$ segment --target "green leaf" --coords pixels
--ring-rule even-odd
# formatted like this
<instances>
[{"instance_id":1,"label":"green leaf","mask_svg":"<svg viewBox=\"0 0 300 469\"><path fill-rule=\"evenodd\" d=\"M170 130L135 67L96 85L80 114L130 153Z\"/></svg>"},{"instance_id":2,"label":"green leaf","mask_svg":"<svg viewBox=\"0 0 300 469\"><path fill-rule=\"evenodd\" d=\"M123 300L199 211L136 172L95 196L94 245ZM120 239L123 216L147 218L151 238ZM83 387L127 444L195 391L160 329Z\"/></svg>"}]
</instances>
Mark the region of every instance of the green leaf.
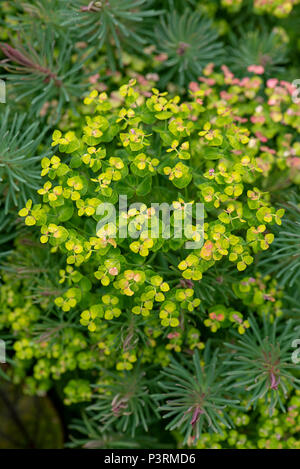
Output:
<instances>
[{"instance_id":1,"label":"green leaf","mask_svg":"<svg viewBox=\"0 0 300 469\"><path fill-rule=\"evenodd\" d=\"M165 111L161 111L163 112L160 112L156 114L155 115L156 118L160 120L165 120L171 118L173 114L172 112Z\"/></svg>"},{"instance_id":2,"label":"green leaf","mask_svg":"<svg viewBox=\"0 0 300 469\"><path fill-rule=\"evenodd\" d=\"M208 147L208 146L203 149L203 153L202 154L205 159L212 160L216 160L221 158L224 157L224 153L219 150L216 148Z\"/></svg>"},{"instance_id":3,"label":"green leaf","mask_svg":"<svg viewBox=\"0 0 300 469\"><path fill-rule=\"evenodd\" d=\"M92 284L90 280L86 277L82 277L79 283L79 284L83 292L87 292L91 290L92 286Z\"/></svg>"},{"instance_id":4,"label":"green leaf","mask_svg":"<svg viewBox=\"0 0 300 469\"><path fill-rule=\"evenodd\" d=\"M152 185L152 178L150 175L149 177L145 177L141 183L137 186L136 193L141 196L146 195L151 191Z\"/></svg>"},{"instance_id":5,"label":"green leaf","mask_svg":"<svg viewBox=\"0 0 300 469\"><path fill-rule=\"evenodd\" d=\"M103 134L100 140L103 142L108 143L112 141L117 134L118 134L120 130L120 126L117 124L113 124L109 126L109 127Z\"/></svg>"},{"instance_id":6,"label":"green leaf","mask_svg":"<svg viewBox=\"0 0 300 469\"><path fill-rule=\"evenodd\" d=\"M69 204L63 206L59 208L58 213L58 217L59 221L64 222L68 220L73 216L74 208L73 204L69 203Z\"/></svg>"},{"instance_id":7,"label":"green leaf","mask_svg":"<svg viewBox=\"0 0 300 469\"><path fill-rule=\"evenodd\" d=\"M191 182L192 178L192 174L188 173L186 173L180 178L174 178L172 181L172 182L174 185L176 187L180 189L187 187L190 182Z\"/></svg>"}]
</instances>

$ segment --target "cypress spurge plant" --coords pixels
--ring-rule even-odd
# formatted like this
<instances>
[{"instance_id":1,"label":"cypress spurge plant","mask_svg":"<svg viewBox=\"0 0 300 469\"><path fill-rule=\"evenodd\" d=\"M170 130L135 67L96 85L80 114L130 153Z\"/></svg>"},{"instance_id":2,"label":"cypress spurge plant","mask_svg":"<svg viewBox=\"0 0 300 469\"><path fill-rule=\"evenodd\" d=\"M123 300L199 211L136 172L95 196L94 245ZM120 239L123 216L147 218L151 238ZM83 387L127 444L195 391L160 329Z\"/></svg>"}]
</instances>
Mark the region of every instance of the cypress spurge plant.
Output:
<instances>
[{"instance_id":1,"label":"cypress spurge plant","mask_svg":"<svg viewBox=\"0 0 300 469\"><path fill-rule=\"evenodd\" d=\"M281 285L291 288L292 292L299 281L300 271L300 207L296 200L295 202L291 201L285 205L287 211L287 215L284 221L284 225L279 229L276 237L276 241L273 248L270 253L270 256L266 256L262 259L261 264L267 271L267 272L276 276Z\"/></svg>"},{"instance_id":2,"label":"cypress spurge plant","mask_svg":"<svg viewBox=\"0 0 300 469\"><path fill-rule=\"evenodd\" d=\"M57 155L42 161L42 175L49 175L49 179L39 191L46 205L39 208L31 206L31 201L20 216L27 216L33 209L36 223L42 224L42 243L48 242L70 252L70 263L80 264L91 260L87 250L89 245L83 245L74 258L74 234L68 233L68 222L73 216L83 221L90 217L89 226L102 218L95 211L105 201L117 204L119 192L132 199L137 195L143 203L138 212L139 220L143 220L146 205L150 202L150 191L157 178L167 184L168 191L163 194L158 190L154 197L169 197L169 202L176 200L174 207L188 202L181 191L191 184L191 193L205 203L208 214L204 244L200 251L181 257L178 248L183 246L185 239L150 240L145 238L146 232L141 231L139 241L101 241L102 232L98 234L102 248L113 251L118 243L123 252L126 244L137 259L142 259L155 252L163 245L176 252L177 259L175 263L185 279L200 280L203 272L226 256L242 271L253 262L247 236L252 233L250 246L255 253L260 249L267 249L272 240L266 233L267 225L280 224L284 211L272 208L266 196L261 195L258 202L252 203L252 191L245 192L245 188L250 188L255 180L261 177L261 170L256 166L251 149L247 147L248 156L241 156L237 151L249 143L248 130L233 124L229 113L221 108L213 128L203 107L196 99L190 103L193 115L185 103L179 104L179 98L168 99L156 89L143 105L128 109L140 97L131 83L120 88L126 105L113 110L106 94L91 93L84 103L92 105L92 115L87 117L81 139L73 131L64 135L58 130L53 133L53 146L57 145L60 153L73 156L64 161ZM52 223L57 215L67 225L56 228ZM267 240L265 245L254 243L254 238ZM86 175L84 179L76 173L80 166ZM119 230L123 226L113 227L111 223L107 230ZM252 224L260 227L256 234L252 231ZM86 233L85 241L95 243ZM240 197L248 205L244 210ZM226 133L220 131L225 125ZM49 231L47 222L51 223ZM121 284L117 281L116 288Z\"/></svg>"},{"instance_id":3,"label":"cypress spurge plant","mask_svg":"<svg viewBox=\"0 0 300 469\"><path fill-rule=\"evenodd\" d=\"M39 186L40 176L40 163L42 156L39 147L47 130L46 126L41 133L38 122L29 123L27 114L13 114L8 106L0 116L0 204L3 208L6 215L12 207L20 208L29 197L33 196ZM45 151L44 156L50 153Z\"/></svg>"},{"instance_id":4,"label":"cypress spurge plant","mask_svg":"<svg viewBox=\"0 0 300 469\"><path fill-rule=\"evenodd\" d=\"M291 83L270 74L281 74L294 33L298 11L270 33L277 17L284 16L296 2L226 1L218 2L134 0L34 0L30 2L4 2L4 12L13 40L7 30L1 31L2 77L7 81L8 99L29 112L25 116L6 110L0 115L0 224L1 232L0 337L7 342L8 360L7 375L28 393L43 395L53 388L72 412L83 416L74 422L75 444L87 447L157 446L157 442L144 438L147 431L159 438L158 444L204 447L266 448L299 448L299 365L293 363L294 339L299 339L299 327L287 318L299 315L298 271L298 203L284 203L299 183L299 140L300 118ZM230 55L234 69L241 78L247 68L251 75L238 79L226 65L217 72L211 62L229 61L213 24L226 40L237 10L243 33L239 33ZM139 84L106 70L107 83L102 84L101 62L116 68L122 57ZM178 212L182 215L187 206L193 206L189 229L179 239L174 235ZM162 85L182 85L184 98L151 87L150 82L159 80L156 70L160 69ZM117 213L119 195L127 196L127 205L120 217L105 220L105 202ZM170 220L156 220L157 210L150 204L166 202L171 209ZM52 136L52 146L43 153L48 129L37 122L55 123L62 117ZM204 203L204 229L198 231L197 202ZM26 223L10 251L21 218L14 221L16 208ZM186 243L200 240L202 245L188 250ZM110 94L110 85L118 83L124 86ZM274 15L252 17L253 11ZM84 93L93 81L97 90ZM88 60L93 53L98 57L92 63ZM285 208L289 211L281 226ZM121 236L126 225L128 237ZM149 228L159 228L154 236ZM134 50L138 57L127 56Z\"/></svg>"},{"instance_id":5,"label":"cypress spurge plant","mask_svg":"<svg viewBox=\"0 0 300 469\"><path fill-rule=\"evenodd\" d=\"M240 12L240 16L243 12L243 10L246 10L249 16L254 13L258 15L269 14L279 18L284 18L290 14L294 6L298 4L300 0L253 0L255 1L249 0L221 0L222 7L228 9L231 13Z\"/></svg>"},{"instance_id":6,"label":"cypress spurge plant","mask_svg":"<svg viewBox=\"0 0 300 469\"><path fill-rule=\"evenodd\" d=\"M90 1L75 0L69 3L67 1L65 7L62 12L64 19L62 24L71 30L74 38L92 43L100 50L105 45L108 58L111 66L115 67L114 52L116 51L121 64L121 51L126 44L126 49L136 50L141 53L143 48L147 43L147 24L144 23L150 18L161 13L159 10L150 9L152 1L146 0L112 0Z\"/></svg>"},{"instance_id":7,"label":"cypress spurge plant","mask_svg":"<svg viewBox=\"0 0 300 469\"><path fill-rule=\"evenodd\" d=\"M86 449L131 449L148 448L159 448L161 444L158 438L145 433L137 434L133 437L130 436L121 432L117 432L112 429L105 433L102 430L102 425L90 418L90 415L86 413L82 413L79 419L74 420L70 426L70 429L74 432L71 436L71 442L67 444L67 447L74 448L80 447Z\"/></svg>"},{"instance_id":8,"label":"cypress spurge plant","mask_svg":"<svg viewBox=\"0 0 300 469\"><path fill-rule=\"evenodd\" d=\"M189 347L202 347L199 338L200 332L190 335L187 328L183 335L178 327L195 316L201 302L201 283L194 289L194 282L198 282L213 265L228 261L239 271L245 270L254 260L253 254L262 249L260 244L248 245L247 234L253 226L261 228L255 233L258 241L267 239L266 249L271 241L266 233L267 225L280 224L283 210L276 211L264 195L253 205L247 189L262 176L251 153L251 148L247 147L248 157L234 151L245 147L249 142L248 131L233 124L230 115L221 108L212 128L204 106L196 100L180 104L178 97L169 99L154 88L152 97L144 100L134 88L136 82L132 81L120 89L122 100L117 108L112 106L109 97L104 93L92 92L84 101L91 110L81 133L54 131L52 144L58 151L56 155L42 160L42 175L48 178L39 192L43 199L43 204L34 205L30 199L20 213L26 224L40 226L42 244L49 243L54 250L62 253L65 264L64 273L72 266L78 274L65 283L67 275L62 274L63 293L55 298L55 305L64 311L80 310L80 323L93 335L100 337L111 321L113 333L99 348L114 357L117 370L133 368L130 360L145 348L141 340L131 343L129 352L116 353L113 339L119 332L118 325L130 324L131 315L140 316L146 327L144 333L151 337L153 326L160 328L170 340L167 348L179 350L185 340ZM197 197L207 205L203 246L192 253L185 249L186 234L182 238L162 237L162 225L156 237L145 224L149 216L155 225L154 211L148 208L152 202L167 201L175 207L181 207ZM102 219L98 209L107 201L117 206L119 193L134 201L139 200L140 204L126 210L126 217L97 226ZM213 330L219 317L228 317L229 324L232 310L221 306L220 312L210 311ZM129 220L128 239L118 235L125 221ZM190 239L198 239L197 225L191 227ZM191 200L183 190L189 186ZM132 233L139 226L137 236L132 237ZM177 331L179 335L172 336L171 330ZM236 316L243 321L239 312ZM145 355L145 360L152 359Z\"/></svg>"},{"instance_id":9,"label":"cypress spurge plant","mask_svg":"<svg viewBox=\"0 0 300 469\"><path fill-rule=\"evenodd\" d=\"M231 408L238 404L238 400L229 399L226 395L226 388L220 376L222 372L222 366L218 361L218 355L216 350L213 355L209 355L209 347L207 347L201 361L197 350L193 355L193 361L185 361L181 364L173 360L167 368L160 373L163 380L158 383L164 392L155 396L161 401L160 411L163 411L163 418L168 418L170 421L166 428L172 430L179 428L180 432L184 435L184 445L192 435L196 442L201 436L202 432L207 431L222 433L221 423L227 428L231 428L232 424L226 409L229 405Z\"/></svg>"},{"instance_id":10,"label":"cypress spurge plant","mask_svg":"<svg viewBox=\"0 0 300 469\"><path fill-rule=\"evenodd\" d=\"M253 144L253 133L237 119L230 104L214 97L218 91L205 92L211 81L194 86L186 102L153 88L150 98L139 92L134 79L119 88L118 100L104 92L93 91L87 96L71 131L64 120L65 131L57 129L52 133L54 155L41 159L42 175L45 179L39 191L41 204L34 204L30 199L20 213L26 224L39 226L40 242L61 260L58 283L59 291L48 311L54 323L58 310L67 326L57 334L59 351L47 338L42 349L33 341L41 319L32 320L29 333L20 334L15 347L19 373L28 372L26 383L29 390L48 389L68 372L74 370L78 372L63 388L66 405L92 401L89 418L104 424L107 432L111 429L131 433L134 428L149 426L154 416L150 402L157 391L151 380L159 371L169 365L176 353L189 358L197 349L199 356L196 364L177 356L176 363L161 381L166 395L161 406L169 406L170 394L178 391L174 381L186 372L190 377L185 383L188 393L177 394L170 409L163 409L171 420L169 428L178 428L188 440L190 436L200 437L202 431L219 431L231 424L224 406L234 406L235 394L230 392L230 380L221 376L226 370L219 371L216 355L206 353L208 337L212 334L223 342L229 328L237 329L238 337L246 335L251 328L248 319L248 300L242 303L233 290L227 302L216 287L208 301L205 292L212 277L229 275L238 282L236 274L249 268L260 251L267 251L273 240L272 226L280 225L285 210L273 208L269 192L260 188L271 174L258 165L258 146ZM174 235L174 208L180 209L195 201L205 203L204 231L201 235L194 210L188 233L177 239ZM138 386L130 399L120 387L127 376L130 383L138 369L138 361L150 394L142 398L144 388ZM152 202L167 202L172 209L170 219L170 236L163 236L166 223L155 219ZM109 202L117 211L119 195L126 195L128 203L120 217L105 219L105 202ZM185 242L200 240L204 243L192 250L186 248ZM150 413L141 415L143 398ZM159 228L155 237L149 229L157 223ZM128 237L120 235L125 225L128 229ZM113 373L112 382L106 382L105 376ZM10 318L6 318L5 327L11 329ZM261 82L255 77L255 90ZM246 80L252 90L253 80ZM118 413L114 416L113 408L116 404ZM66 342L67 351L60 353ZM242 399L248 394L242 389ZM287 361L287 347L284 356Z\"/></svg>"},{"instance_id":11,"label":"cypress spurge plant","mask_svg":"<svg viewBox=\"0 0 300 469\"><path fill-rule=\"evenodd\" d=\"M293 341L299 337L300 327L296 325L294 321L290 320L285 323L279 323L277 318L272 324L265 315L263 318L262 328L252 315L250 321L251 329L240 338L234 333L236 339L236 343L226 344L232 352L231 357L224 363L230 367L227 373L228 378L227 382L231 382L231 388L235 388L248 392L248 405L256 405L263 397L271 415L277 404L285 411L284 402L291 388L295 388L299 389L300 379L296 377L296 372L300 370L300 366L292 362L291 357L291 346Z\"/></svg>"},{"instance_id":12,"label":"cypress spurge plant","mask_svg":"<svg viewBox=\"0 0 300 469\"><path fill-rule=\"evenodd\" d=\"M257 31L249 31L244 33L242 37L232 35L231 39L232 45L228 50L229 59L228 64L239 76L244 76L248 68L254 65L263 67L264 73L268 76L276 76L276 74L282 75L285 69L284 66L288 62L287 55L287 49L279 34L274 31L270 32L264 31L260 33Z\"/></svg>"},{"instance_id":13,"label":"cypress spurge plant","mask_svg":"<svg viewBox=\"0 0 300 469\"><path fill-rule=\"evenodd\" d=\"M255 159L265 177L258 191L267 191L271 194L274 201L282 202L282 189L289 189L296 192L299 181L299 164L300 146L297 138L300 128L300 119L298 111L298 106L293 99L294 88L290 82L276 78L269 78L265 85L260 75L264 73L264 67L254 64L248 68L254 74L239 79L226 65L221 66L221 72L215 69L213 64L209 64L203 71L204 76L200 77L199 82L190 82L190 90L196 97L198 93L206 93L208 102L208 107L213 109L221 105L228 106L236 117L251 133L251 141L250 145L255 155ZM256 198L261 196L255 191L248 196L252 199L252 207L257 203ZM256 244L251 233L249 233L249 242ZM292 192L284 192L285 196Z\"/></svg>"},{"instance_id":14,"label":"cypress spurge plant","mask_svg":"<svg viewBox=\"0 0 300 469\"><path fill-rule=\"evenodd\" d=\"M83 91L88 88L88 82L83 83L87 75L82 68L84 64L94 52L78 51L66 38L60 37L55 40L54 33L50 29L42 30L25 31L11 43L1 43L0 48L6 58L1 61L0 65L7 73L1 76L8 81L9 99L13 99L27 106L30 114L39 117L46 115L50 116L49 120L53 123L59 118L66 103L72 108L77 97L81 96Z\"/></svg>"},{"instance_id":15,"label":"cypress spurge plant","mask_svg":"<svg viewBox=\"0 0 300 469\"><path fill-rule=\"evenodd\" d=\"M7 16L7 23L11 29L23 31L27 29L32 30L33 26L39 29L44 29L53 30L55 37L62 36L67 36L68 32L62 25L62 7L65 3L64 0L34 0L21 2L14 0L10 2L12 8L14 8L13 13Z\"/></svg>"},{"instance_id":16,"label":"cypress spurge plant","mask_svg":"<svg viewBox=\"0 0 300 469\"><path fill-rule=\"evenodd\" d=\"M212 27L212 23L210 19L197 11L192 12L188 7L181 16L176 10L162 17L161 22L155 29L155 38L157 47L157 51L165 56L161 69L163 72L161 82L164 87L169 81L174 81L182 86L189 81L197 78L202 72L204 66L211 62L217 63L222 56L223 48L222 43L217 40L218 34L216 30Z\"/></svg>"},{"instance_id":17,"label":"cypress spurge plant","mask_svg":"<svg viewBox=\"0 0 300 469\"><path fill-rule=\"evenodd\" d=\"M201 438L196 442L189 441L188 447L194 447L198 449L286 449L290 448L299 449L300 445L299 438L299 426L298 421L299 417L300 391L294 391L289 396L286 402L287 412L283 413L279 408L275 410L271 417L265 404L260 403L255 410L251 408L247 410L243 409L229 409L229 415L235 426L233 429L223 428L223 433L203 433ZM176 438L181 448L182 446L182 438L180 434L176 432Z\"/></svg>"},{"instance_id":18,"label":"cypress spurge plant","mask_svg":"<svg viewBox=\"0 0 300 469\"><path fill-rule=\"evenodd\" d=\"M259 14L267 13L275 16L279 18L283 18L289 15L292 11L293 7L299 3L299 0L274 0L268 1L258 0L254 0L254 11Z\"/></svg>"},{"instance_id":19,"label":"cypress spurge plant","mask_svg":"<svg viewBox=\"0 0 300 469\"><path fill-rule=\"evenodd\" d=\"M0 219L0 234L1 232L0 238L1 252L0 257L5 257L8 253L11 247L8 243L19 233L20 224L17 223L14 218L10 217L2 210L1 212Z\"/></svg>"},{"instance_id":20,"label":"cypress spurge plant","mask_svg":"<svg viewBox=\"0 0 300 469\"><path fill-rule=\"evenodd\" d=\"M145 431L148 431L149 422L158 415L154 399L150 392L151 386L153 389L153 383L149 382L141 370L138 364L132 372L125 371L119 374L115 373L106 373L100 379L99 385L96 385L95 403L87 408L90 416L93 420L102 424L102 433L112 428L124 433L128 431L133 437L137 428L141 425Z\"/></svg>"}]
</instances>

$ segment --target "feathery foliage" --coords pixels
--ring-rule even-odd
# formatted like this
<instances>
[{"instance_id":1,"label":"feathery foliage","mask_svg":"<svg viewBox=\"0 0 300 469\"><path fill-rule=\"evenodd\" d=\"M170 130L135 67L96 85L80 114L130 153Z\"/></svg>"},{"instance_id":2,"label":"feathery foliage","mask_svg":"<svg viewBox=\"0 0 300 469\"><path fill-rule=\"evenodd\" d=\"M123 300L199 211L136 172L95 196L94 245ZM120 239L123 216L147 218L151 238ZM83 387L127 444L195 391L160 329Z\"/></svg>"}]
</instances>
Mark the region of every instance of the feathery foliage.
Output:
<instances>
[{"instance_id":1,"label":"feathery foliage","mask_svg":"<svg viewBox=\"0 0 300 469\"><path fill-rule=\"evenodd\" d=\"M152 4L147 0L114 0L88 1L74 0L61 11L64 18L62 25L71 29L73 36L76 40L83 40L89 43L94 43L99 50L105 45L110 64L115 67L114 60L114 47L116 50L121 63L121 51L123 47L140 51L147 42L145 38L145 32L147 35L147 29L145 26L145 19L150 18L160 13L159 11L148 8Z\"/></svg>"},{"instance_id":2,"label":"feathery foliage","mask_svg":"<svg viewBox=\"0 0 300 469\"><path fill-rule=\"evenodd\" d=\"M172 360L169 366L160 373L163 378L159 383L164 392L155 396L163 402L159 409L164 412L164 417L172 420L167 424L167 429L173 430L178 427L185 436L184 441L186 443L193 434L197 441L204 430L212 431L222 433L221 423L230 428L232 424L228 415L225 409L229 406L234 407L239 401L227 398L224 383L220 377L222 373L222 367L218 361L217 351L214 352L213 356L209 356L209 346L207 346L203 358L204 365L201 361L197 350L193 355L193 361L186 361L181 364Z\"/></svg>"},{"instance_id":3,"label":"feathery foliage","mask_svg":"<svg viewBox=\"0 0 300 469\"><path fill-rule=\"evenodd\" d=\"M269 255L264 258L261 262L260 265L264 267L268 273L276 276L282 286L295 287L299 283L300 273L300 205L294 202L290 202L284 206L287 208L287 214L284 220L283 225L278 231L274 244Z\"/></svg>"},{"instance_id":4,"label":"feathery foliage","mask_svg":"<svg viewBox=\"0 0 300 469\"><path fill-rule=\"evenodd\" d=\"M204 16L199 12L186 9L181 16L175 10L171 13L161 19L161 23L155 28L155 35L157 50L160 54L165 54L165 59L161 68L164 71L161 82L163 87L169 81L173 80L178 82L181 86L188 81L196 79L201 73L205 65L211 62L217 63L222 55L222 44L217 41L218 33L212 26L211 20Z\"/></svg>"},{"instance_id":5,"label":"feathery foliage","mask_svg":"<svg viewBox=\"0 0 300 469\"><path fill-rule=\"evenodd\" d=\"M264 315L262 327L252 315L250 321L251 329L241 338L235 333L233 333L236 338L236 342L226 344L232 351L231 357L224 363L231 368L226 374L229 378L227 382L231 382L231 387L246 390L249 394L248 405L255 404L263 397L271 415L278 402L283 412L284 410L284 402L291 388L299 389L300 379L295 376L296 370L300 371L300 366L291 362L291 345L294 340L299 338L300 326L291 320L285 323L280 322L277 318L272 324Z\"/></svg>"},{"instance_id":6,"label":"feathery foliage","mask_svg":"<svg viewBox=\"0 0 300 469\"><path fill-rule=\"evenodd\" d=\"M153 398L149 393L149 383L145 377L145 373L141 371L138 364L134 371L130 373L126 371L120 374L114 373L108 373L104 375L97 386L97 394L94 405L89 406L87 410L93 412L92 417L95 421L100 422L103 433L113 425L118 431L123 432L130 431L133 438L136 428L141 425L147 432L149 423L152 418L152 413L157 414Z\"/></svg>"},{"instance_id":7,"label":"feathery foliage","mask_svg":"<svg viewBox=\"0 0 300 469\"><path fill-rule=\"evenodd\" d=\"M13 41L13 45L6 43L1 43L0 48L5 56L0 65L7 73L1 76L9 82L9 100L27 104L29 113L37 118L49 113L53 122L60 117L66 102L71 108L74 104L74 97L80 97L89 84L84 82L86 77L83 71L83 64L90 58L94 51L89 54L79 51L64 38L60 38L55 41L52 32L48 30L42 32L36 29L30 33L25 32L17 39Z\"/></svg>"},{"instance_id":8,"label":"feathery foliage","mask_svg":"<svg viewBox=\"0 0 300 469\"><path fill-rule=\"evenodd\" d=\"M244 76L247 72L248 67L255 64L263 67L267 76L273 76L277 73L283 73L284 70L283 66L287 63L286 48L279 34L273 32L269 33L265 32L261 33L257 31L250 31L243 34L242 37L233 36L231 40L232 45L229 47L228 52L229 64L234 72L238 73L240 76Z\"/></svg>"},{"instance_id":9,"label":"feathery foliage","mask_svg":"<svg viewBox=\"0 0 300 469\"><path fill-rule=\"evenodd\" d=\"M0 116L0 189L2 196L0 200L6 215L12 206L19 207L23 206L26 200L33 195L33 193L38 187L40 177L39 170L41 158L43 157L38 150L40 144L47 128L40 132L38 122L34 122L28 125L27 122L28 118L25 114L21 115L15 114L13 116L8 106Z\"/></svg>"}]
</instances>

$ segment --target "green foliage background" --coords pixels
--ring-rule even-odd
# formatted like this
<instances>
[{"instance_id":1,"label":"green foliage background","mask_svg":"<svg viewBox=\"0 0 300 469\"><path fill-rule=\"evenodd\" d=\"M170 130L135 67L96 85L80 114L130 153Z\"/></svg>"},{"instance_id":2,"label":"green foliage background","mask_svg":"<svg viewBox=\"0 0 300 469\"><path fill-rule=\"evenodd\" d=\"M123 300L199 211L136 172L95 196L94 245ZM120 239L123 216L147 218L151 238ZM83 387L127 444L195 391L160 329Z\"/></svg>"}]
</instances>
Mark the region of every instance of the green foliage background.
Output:
<instances>
[{"instance_id":1,"label":"green foliage background","mask_svg":"<svg viewBox=\"0 0 300 469\"><path fill-rule=\"evenodd\" d=\"M0 103L0 338L6 340L9 366L0 371L2 380L9 379L27 395L50 396L60 410L66 431L66 446L92 448L299 448L300 412L299 365L292 362L293 341L299 338L300 207L299 190L300 177L299 104L292 100L290 82L300 77L299 48L300 5L298 1L242 1L120 0L100 1L36 0L29 2L0 2L0 77L6 81L6 104ZM205 202L208 239L203 249L189 254L177 240L133 243L117 241L118 247L102 245L95 235L96 205L109 200L116 204L118 193L126 193L131 202L151 203L154 195L159 202ZM131 296L126 291L131 272L138 277ZM142 139L131 140L130 129L141 130ZM41 445L60 446L61 441L50 443L41 437ZM20 436L19 446L28 444Z\"/></svg>"}]
</instances>

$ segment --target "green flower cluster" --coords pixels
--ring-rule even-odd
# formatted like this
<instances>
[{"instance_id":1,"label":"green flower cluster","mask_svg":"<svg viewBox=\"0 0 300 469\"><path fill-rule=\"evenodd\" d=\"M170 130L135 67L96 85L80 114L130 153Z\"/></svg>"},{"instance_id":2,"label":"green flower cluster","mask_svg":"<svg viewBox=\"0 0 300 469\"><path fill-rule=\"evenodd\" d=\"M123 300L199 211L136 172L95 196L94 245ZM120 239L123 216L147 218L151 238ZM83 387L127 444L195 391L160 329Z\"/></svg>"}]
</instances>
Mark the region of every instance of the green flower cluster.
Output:
<instances>
[{"instance_id":1,"label":"green flower cluster","mask_svg":"<svg viewBox=\"0 0 300 469\"><path fill-rule=\"evenodd\" d=\"M222 66L222 71L215 71L213 64L209 64L204 71L204 76L200 78L199 83L194 82L190 83L190 89L193 95L198 96L204 93L207 97L209 109L228 108L235 122L240 123L252 133L248 145L252 151L258 166L266 179L259 189L256 187L247 194L251 202L251 208L259 208L259 202L264 190L275 191L273 190L289 187L292 183L299 184L300 147L297 137L300 127L300 119L298 105L293 98L296 94L296 89L287 81L271 78L267 80L266 85L258 74L262 73L257 66L253 70L253 75L240 79L235 76L227 66ZM268 214L265 209L260 212L260 220L263 225ZM267 186L268 182L268 175L272 175L272 185ZM252 242L252 233L249 238Z\"/></svg>"},{"instance_id":2,"label":"green flower cluster","mask_svg":"<svg viewBox=\"0 0 300 469\"><path fill-rule=\"evenodd\" d=\"M139 95L132 82L121 87L120 92L125 101L112 109L112 103L105 93L92 92L84 103L91 106L90 115L86 115L81 136L72 131L64 135L58 130L53 133L53 145L58 146L59 154L67 154L67 159L57 156L42 159L43 175L48 175L49 179L39 191L43 198L43 204L33 205L30 200L20 212L27 225L38 224L41 228L41 243L49 242L55 250L60 249L67 257L67 264L74 264L77 268L82 264L95 262L98 268L94 275L105 286L115 280L114 287L130 297L145 280L142 275L132 271L120 271L126 262L117 246L122 249L128 249L136 255L131 257L138 265L150 254L154 254L161 248L164 252L175 251L184 246L185 239L163 239L163 226L158 227L160 237L152 238L149 227L154 228L156 212L149 205L151 191L155 189L154 202L167 201L178 210L193 202L192 196L205 204L204 246L178 262L177 266L185 279L200 280L204 272L226 256L241 271L253 262L252 254L268 248L274 238L268 228L274 224L280 225L284 209L275 210L270 204L269 194L256 188L263 175L255 157L257 149L250 144L249 129L235 125L231 110L221 103L211 110L209 101L206 109L204 90L198 90L193 95L193 100L180 104L178 97L170 99L154 88L152 96L139 105ZM119 194L124 194L130 199L140 197L140 208L131 208L115 223L108 223L96 232L96 222L101 219L96 210L105 202L116 204ZM136 241L130 242L124 240L118 235L125 224L139 234ZM72 288L66 303L73 308L77 303L76 292ZM196 226L191 225L192 240L200 239ZM160 189L162 181L168 186L168 198ZM182 190L188 188L191 195L188 199ZM81 234L72 227L80 225L83 229ZM94 222L94 236L88 235ZM60 306L64 304L60 297Z\"/></svg>"},{"instance_id":3,"label":"green flower cluster","mask_svg":"<svg viewBox=\"0 0 300 469\"><path fill-rule=\"evenodd\" d=\"M262 277L259 273L255 278L251 277L246 277L239 282L240 283L233 284L233 289L236 297L241 299L244 305L248 307L248 309L262 316L268 316L270 321L274 321L274 319L283 315L283 311L282 310L283 304L282 300L284 292L278 286L277 282L269 276Z\"/></svg>"},{"instance_id":4,"label":"green flower cluster","mask_svg":"<svg viewBox=\"0 0 300 469\"><path fill-rule=\"evenodd\" d=\"M254 11L260 14L268 13L273 15L279 18L287 17L291 12L294 6L298 4L300 0L283 0L285 1L279 0L254 0Z\"/></svg>"},{"instance_id":5,"label":"green flower cluster","mask_svg":"<svg viewBox=\"0 0 300 469\"><path fill-rule=\"evenodd\" d=\"M253 7L254 13L261 14L270 14L275 16L279 18L283 18L288 16L291 12L294 6L299 3L299 0L254 0ZM237 13L241 8L243 4L243 0L221 0L221 5L226 8L231 12Z\"/></svg>"}]
</instances>

